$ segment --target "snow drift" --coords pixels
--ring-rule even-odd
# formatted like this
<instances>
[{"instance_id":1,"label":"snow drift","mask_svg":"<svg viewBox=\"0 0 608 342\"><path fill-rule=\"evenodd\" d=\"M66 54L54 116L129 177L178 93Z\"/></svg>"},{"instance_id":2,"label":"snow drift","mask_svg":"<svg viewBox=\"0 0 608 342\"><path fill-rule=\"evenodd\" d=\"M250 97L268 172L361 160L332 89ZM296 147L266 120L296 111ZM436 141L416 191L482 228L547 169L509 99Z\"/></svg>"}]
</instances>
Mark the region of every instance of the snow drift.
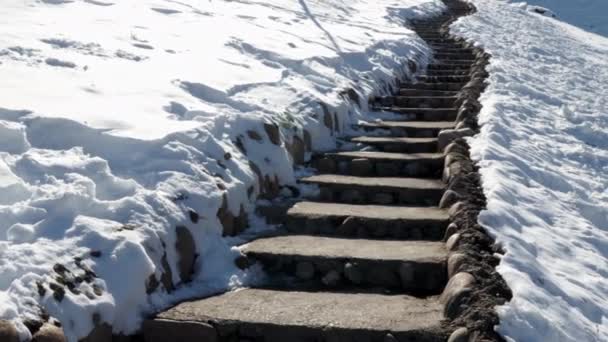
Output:
<instances>
[{"instance_id":1,"label":"snow drift","mask_svg":"<svg viewBox=\"0 0 608 342\"><path fill-rule=\"evenodd\" d=\"M304 150L333 148L334 137L365 114L367 95L389 87L398 69L407 75L407 60L425 61L428 47L404 26L404 19L435 14L444 9L439 0L376 1L248 0L231 1L93 0L5 0L0 11L3 33L0 43L0 318L14 321L23 339L31 337L23 321L47 314L60 320L70 342L86 336L96 324L109 323L116 334L135 332L143 316L185 297L210 293L255 280L260 274L238 270L232 261L239 253L232 248L241 238L224 238L222 233L234 234L234 227L222 226L217 212L230 223L248 221L253 231L266 228L253 214L255 199L269 186L295 183L293 164L305 158ZM194 273L189 275L175 244L193 248L185 263L194 263Z\"/></svg>"},{"instance_id":2,"label":"snow drift","mask_svg":"<svg viewBox=\"0 0 608 342\"><path fill-rule=\"evenodd\" d=\"M501 320L497 330L510 341L608 341L608 178L608 58L608 39L536 13L533 8L523 3L488 0L472 0L479 12L456 22L452 28L456 33L476 42L492 55L489 71L489 86L481 98L483 108L480 114L481 133L471 141L473 157L479 162L488 208L480 214L480 222L496 239L506 252L498 269L513 291L513 301L497 309Z\"/></svg>"}]
</instances>

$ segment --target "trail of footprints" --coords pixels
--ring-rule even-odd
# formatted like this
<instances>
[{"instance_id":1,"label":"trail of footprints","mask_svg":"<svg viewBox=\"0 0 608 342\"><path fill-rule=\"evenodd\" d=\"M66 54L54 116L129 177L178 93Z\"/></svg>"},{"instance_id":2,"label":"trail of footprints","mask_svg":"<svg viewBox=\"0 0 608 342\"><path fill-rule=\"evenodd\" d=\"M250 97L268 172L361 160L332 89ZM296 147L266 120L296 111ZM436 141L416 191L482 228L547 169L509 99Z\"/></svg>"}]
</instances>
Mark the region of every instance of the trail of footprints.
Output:
<instances>
[{"instance_id":1,"label":"trail of footprints","mask_svg":"<svg viewBox=\"0 0 608 342\"><path fill-rule=\"evenodd\" d=\"M266 288L245 289L178 305L145 322L143 333L146 341L443 341L448 339L443 324L446 296L443 292L448 279L446 265L448 254L443 237L450 220L447 210L438 208L446 185L441 179L444 162L438 135L441 130L453 128L463 97L459 93L471 79L478 52L449 37L440 30L442 24L468 11L466 5L449 1L450 13L415 25L415 30L434 50L434 60L425 74L412 83L402 85L395 96L376 98L372 104L378 110L404 114L402 120L364 122L359 124L361 135L351 138L353 142L374 147L373 151L341 151L325 154L312 160L319 173L300 181L320 186L321 193L318 199L296 203L288 212L285 226L289 234L258 239L245 246L244 252L249 259L260 262L275 281ZM382 135L372 134L376 129L391 133Z\"/></svg>"}]
</instances>

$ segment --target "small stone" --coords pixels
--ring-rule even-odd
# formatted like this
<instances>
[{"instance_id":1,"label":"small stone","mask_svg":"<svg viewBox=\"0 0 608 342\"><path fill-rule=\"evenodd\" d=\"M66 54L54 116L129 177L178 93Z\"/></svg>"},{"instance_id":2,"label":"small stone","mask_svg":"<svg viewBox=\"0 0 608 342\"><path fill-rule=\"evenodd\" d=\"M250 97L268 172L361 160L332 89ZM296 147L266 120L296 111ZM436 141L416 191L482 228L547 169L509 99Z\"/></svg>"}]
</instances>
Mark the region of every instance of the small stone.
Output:
<instances>
[{"instance_id":1,"label":"small stone","mask_svg":"<svg viewBox=\"0 0 608 342\"><path fill-rule=\"evenodd\" d=\"M314 265L310 262L306 261L302 261L297 263L296 267L296 271L295 273L298 278L304 280L309 280L313 278L314 276L315 270Z\"/></svg>"},{"instance_id":2,"label":"small stone","mask_svg":"<svg viewBox=\"0 0 608 342\"><path fill-rule=\"evenodd\" d=\"M260 141L262 140L262 138L258 132L252 130L248 130L250 131L247 131L248 136L253 140Z\"/></svg>"},{"instance_id":3,"label":"small stone","mask_svg":"<svg viewBox=\"0 0 608 342\"><path fill-rule=\"evenodd\" d=\"M354 158L350 163L350 173L355 176L361 177L370 176L373 172L373 163L369 159L363 158Z\"/></svg>"},{"instance_id":4,"label":"small stone","mask_svg":"<svg viewBox=\"0 0 608 342\"><path fill-rule=\"evenodd\" d=\"M20 340L19 335L15 327L11 322L4 320L0 320L0 341L5 342L19 342Z\"/></svg>"},{"instance_id":5,"label":"small stone","mask_svg":"<svg viewBox=\"0 0 608 342\"><path fill-rule=\"evenodd\" d=\"M460 241L460 233L455 233L447 240L446 245L446 249L449 251L453 251L457 248Z\"/></svg>"},{"instance_id":6,"label":"small stone","mask_svg":"<svg viewBox=\"0 0 608 342\"><path fill-rule=\"evenodd\" d=\"M400 341L391 334L392 333L387 333L384 338L383 341L384 342L398 342Z\"/></svg>"},{"instance_id":7,"label":"small stone","mask_svg":"<svg viewBox=\"0 0 608 342\"><path fill-rule=\"evenodd\" d=\"M449 318L454 318L462 311L465 299L472 293L472 287L475 282L475 278L470 273L460 272L453 276L449 281L440 297L440 302L444 303L444 315Z\"/></svg>"},{"instance_id":8,"label":"small stone","mask_svg":"<svg viewBox=\"0 0 608 342\"><path fill-rule=\"evenodd\" d=\"M459 201L454 204L449 208L448 213L451 219L452 218L453 218L457 215L463 210L465 209L466 203L462 201Z\"/></svg>"},{"instance_id":9,"label":"small stone","mask_svg":"<svg viewBox=\"0 0 608 342\"><path fill-rule=\"evenodd\" d=\"M457 329L449 336L448 342L468 342L469 340L469 332L467 328L466 327L462 327Z\"/></svg>"},{"instance_id":10,"label":"small stone","mask_svg":"<svg viewBox=\"0 0 608 342\"><path fill-rule=\"evenodd\" d=\"M459 228L455 223L450 223L446 229L444 237L444 241L446 241L453 235L458 232Z\"/></svg>"},{"instance_id":11,"label":"small stone","mask_svg":"<svg viewBox=\"0 0 608 342\"><path fill-rule=\"evenodd\" d=\"M458 273L462 267L466 259L465 255L461 253L452 253L449 257L447 263L448 278L450 278L454 275Z\"/></svg>"},{"instance_id":12,"label":"small stone","mask_svg":"<svg viewBox=\"0 0 608 342\"><path fill-rule=\"evenodd\" d=\"M449 145L455 139L464 137L468 136L472 136L476 133L468 127L464 129L458 129L460 130L452 129L442 130L438 136L438 146L440 151L443 151L445 147Z\"/></svg>"},{"instance_id":13,"label":"small stone","mask_svg":"<svg viewBox=\"0 0 608 342\"><path fill-rule=\"evenodd\" d=\"M394 202L394 197L392 194L386 193L376 193L378 194L374 194L372 198L372 202L375 204L386 205L395 203Z\"/></svg>"},{"instance_id":14,"label":"small stone","mask_svg":"<svg viewBox=\"0 0 608 342\"><path fill-rule=\"evenodd\" d=\"M198 213L197 212L193 210L189 210L189 216L191 221L196 224L197 223L198 223L200 217Z\"/></svg>"},{"instance_id":15,"label":"small stone","mask_svg":"<svg viewBox=\"0 0 608 342\"><path fill-rule=\"evenodd\" d=\"M321 280L324 285L331 287L334 287L338 285L341 279L341 276L339 272L335 270L330 270Z\"/></svg>"},{"instance_id":16,"label":"small stone","mask_svg":"<svg viewBox=\"0 0 608 342\"><path fill-rule=\"evenodd\" d=\"M441 199L439 204L439 208L444 209L448 208L450 207L461 199L461 197L459 194L452 190L449 190L445 191Z\"/></svg>"},{"instance_id":17,"label":"small stone","mask_svg":"<svg viewBox=\"0 0 608 342\"><path fill-rule=\"evenodd\" d=\"M350 263L350 262L345 264L344 269L344 274L346 279L355 284L360 284L363 280L363 275L359 267L356 263Z\"/></svg>"},{"instance_id":18,"label":"small stone","mask_svg":"<svg viewBox=\"0 0 608 342\"><path fill-rule=\"evenodd\" d=\"M265 123L264 126L265 131L268 136L270 141L275 145L279 145L281 144L281 140L280 135L279 126L275 124L271 124Z\"/></svg>"},{"instance_id":19,"label":"small stone","mask_svg":"<svg viewBox=\"0 0 608 342\"><path fill-rule=\"evenodd\" d=\"M34 335L32 338L32 342L66 342L67 340L64 334L62 329L54 325L50 324L44 324Z\"/></svg>"},{"instance_id":20,"label":"small stone","mask_svg":"<svg viewBox=\"0 0 608 342\"><path fill-rule=\"evenodd\" d=\"M179 257L178 264L180 279L184 282L188 282L191 280L197 255L196 250L196 245L193 237L188 228L179 225L176 229L176 242L175 247Z\"/></svg>"}]
</instances>

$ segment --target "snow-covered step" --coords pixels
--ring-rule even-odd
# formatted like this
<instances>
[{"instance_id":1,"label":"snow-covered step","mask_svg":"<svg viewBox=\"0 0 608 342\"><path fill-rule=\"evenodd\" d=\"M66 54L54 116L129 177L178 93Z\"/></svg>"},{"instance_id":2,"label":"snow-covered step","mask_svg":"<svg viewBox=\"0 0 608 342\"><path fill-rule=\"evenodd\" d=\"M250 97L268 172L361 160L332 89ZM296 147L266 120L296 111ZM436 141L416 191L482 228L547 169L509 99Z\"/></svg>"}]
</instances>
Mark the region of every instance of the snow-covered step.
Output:
<instances>
[{"instance_id":1,"label":"snow-covered step","mask_svg":"<svg viewBox=\"0 0 608 342\"><path fill-rule=\"evenodd\" d=\"M361 136L349 139L353 142L365 144L373 146L378 149L385 152L419 153L430 153L437 152L438 148L438 138L425 138L405 137Z\"/></svg>"},{"instance_id":2,"label":"snow-covered step","mask_svg":"<svg viewBox=\"0 0 608 342\"><path fill-rule=\"evenodd\" d=\"M337 174L357 175L366 174L370 176L385 177L410 177L439 178L443 169L444 155L441 153L417 153L413 154L366 151L349 151L345 152L326 153L325 156L337 163Z\"/></svg>"},{"instance_id":3,"label":"snow-covered step","mask_svg":"<svg viewBox=\"0 0 608 342\"><path fill-rule=\"evenodd\" d=\"M423 207L372 205L361 205L337 203L315 202L299 202L288 210L286 227L291 233L364 238L368 237L379 238L426 240L441 240L449 221L448 211L434 207Z\"/></svg>"},{"instance_id":4,"label":"snow-covered step","mask_svg":"<svg viewBox=\"0 0 608 342\"><path fill-rule=\"evenodd\" d=\"M145 321L143 325L143 334L146 342L189 341L265 341L269 342L292 341L358 341L362 342L383 341L415 341L436 342L445 341L446 337L442 332L443 306L437 298L422 299L405 295L393 295L353 293L289 291L266 289L244 289L209 298L185 302L159 314L155 318Z\"/></svg>"},{"instance_id":5,"label":"snow-covered step","mask_svg":"<svg viewBox=\"0 0 608 342\"><path fill-rule=\"evenodd\" d=\"M453 121L395 121L383 120L385 121L365 122L358 123L358 126L366 130L381 129L386 129L390 130L393 136L422 137L436 137L441 130L454 128L455 124Z\"/></svg>"},{"instance_id":6,"label":"snow-covered step","mask_svg":"<svg viewBox=\"0 0 608 342\"><path fill-rule=\"evenodd\" d=\"M250 259L261 262L267 272L271 274L278 273L296 277L301 280L311 281L322 287L334 288L340 286L379 287L404 293L429 295L440 293L447 281L447 251L444 242L357 239L303 235L288 235L257 239L241 247L241 251Z\"/></svg>"},{"instance_id":7,"label":"snow-covered step","mask_svg":"<svg viewBox=\"0 0 608 342\"><path fill-rule=\"evenodd\" d=\"M331 174L323 174L303 178L299 180L304 183L318 185L321 190L321 201L361 204L366 203L387 205L392 204L425 205L438 205L446 185L440 180L394 177L369 177L364 175L358 176Z\"/></svg>"}]
</instances>

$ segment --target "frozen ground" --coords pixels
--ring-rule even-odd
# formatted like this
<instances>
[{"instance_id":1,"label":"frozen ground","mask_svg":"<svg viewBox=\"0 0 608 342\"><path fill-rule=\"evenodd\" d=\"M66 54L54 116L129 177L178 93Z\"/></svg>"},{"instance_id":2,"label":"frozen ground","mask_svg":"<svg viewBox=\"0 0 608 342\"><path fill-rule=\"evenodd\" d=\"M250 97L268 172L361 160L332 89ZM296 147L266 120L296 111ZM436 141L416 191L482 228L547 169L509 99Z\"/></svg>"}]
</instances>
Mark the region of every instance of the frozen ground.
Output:
<instances>
[{"instance_id":1,"label":"frozen ground","mask_svg":"<svg viewBox=\"0 0 608 342\"><path fill-rule=\"evenodd\" d=\"M510 341L608 341L608 195L608 57L608 39L535 13L526 4L492 0L472 0L480 12L462 19L453 26L454 31L478 42L492 55L488 88L482 97L483 108L479 118L483 125L481 133L472 140L472 153L479 162L489 207L480 215L480 222L495 236L506 252L498 269L514 292L513 300L498 309L501 321L497 330ZM580 4L575 22L591 22L600 12L606 25L605 11L595 12L600 7L584 6L590 1L545 1L554 4Z\"/></svg>"},{"instance_id":2,"label":"frozen ground","mask_svg":"<svg viewBox=\"0 0 608 342\"><path fill-rule=\"evenodd\" d=\"M14 320L24 340L30 336L21 319L38 317L43 310L62 321L70 342L87 335L94 321L111 323L115 332L130 333L139 326L142 316L183 297L216 291L256 279L256 274L239 272L233 264L235 238L224 239L217 214L225 195L227 209L234 214L251 213L259 189L258 177L248 164L255 163L262 175L275 176L283 185L295 182L290 151L309 136L314 149L332 148L332 137L366 113L366 98L377 86L393 81L394 72L418 56L423 64L427 50L421 40L403 26L405 18L435 14L443 9L439 0L348 0L240 0L236 1L3 0L0 10L0 151L0 319ZM195 240L197 256L193 283L184 286L177 271L176 228L184 224ZM152 275L157 281L169 268L173 270L170 279L178 288L170 294L162 285L149 295L145 291ZM283 145L273 145L264 132L263 122L279 124ZM361 108L340 94L351 87L361 99ZM265 228L253 215L248 215L255 230ZM246 155L234 144L239 139ZM190 211L198 213L198 220L191 219ZM328 104L325 114L319 102Z\"/></svg>"}]
</instances>

